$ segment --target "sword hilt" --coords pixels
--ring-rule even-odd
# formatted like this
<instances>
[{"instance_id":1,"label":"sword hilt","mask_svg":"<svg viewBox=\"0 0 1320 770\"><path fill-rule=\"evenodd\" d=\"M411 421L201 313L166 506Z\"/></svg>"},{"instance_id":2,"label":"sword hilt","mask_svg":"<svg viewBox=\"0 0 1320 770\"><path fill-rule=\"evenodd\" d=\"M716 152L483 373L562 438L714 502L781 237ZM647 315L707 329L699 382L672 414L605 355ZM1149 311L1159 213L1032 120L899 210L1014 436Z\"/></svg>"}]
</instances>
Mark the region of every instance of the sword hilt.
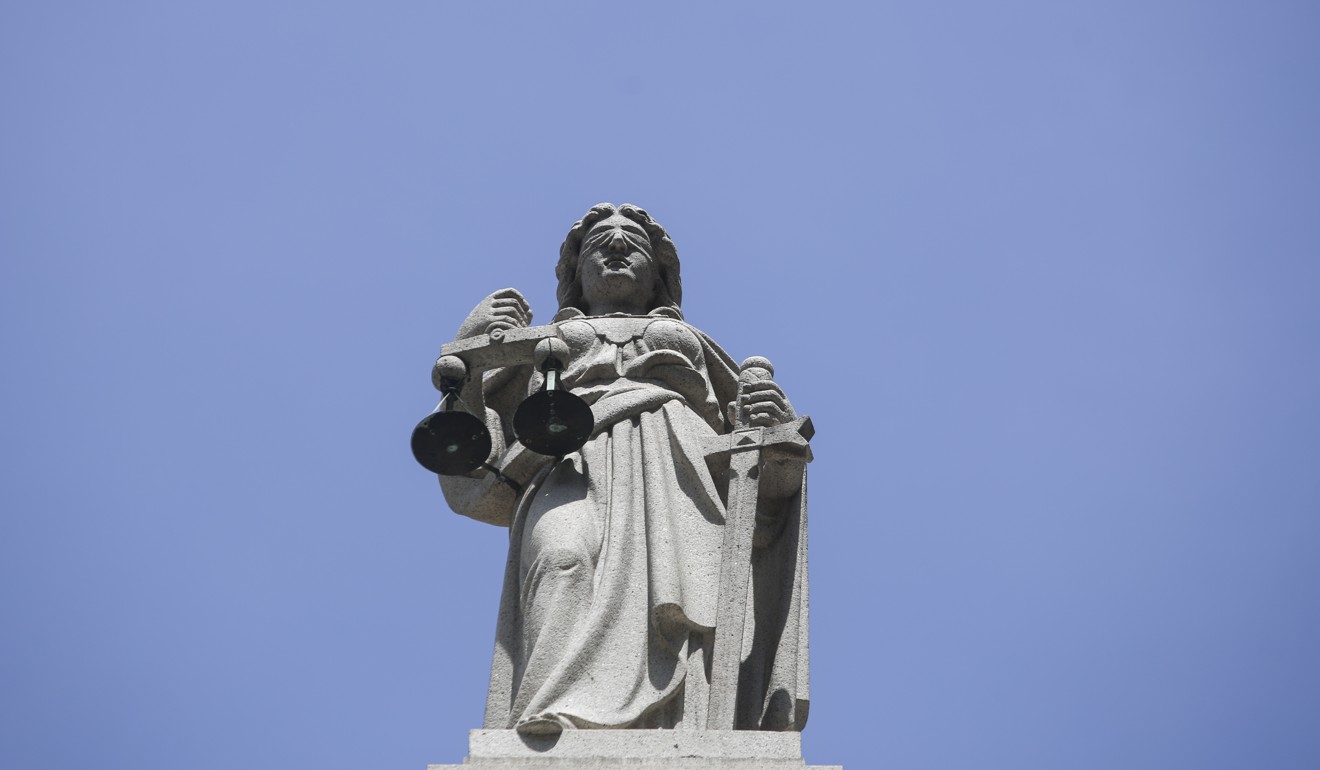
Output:
<instances>
[{"instance_id":1,"label":"sword hilt","mask_svg":"<svg viewBox=\"0 0 1320 770\"><path fill-rule=\"evenodd\" d=\"M761 415L749 416L747 412L747 406L741 389L741 385L755 382L772 380L774 372L773 364L766 358L758 356L752 356L742 362L738 379L740 386L736 415L734 420L736 428L759 427L771 427L776 423L770 415Z\"/></svg>"}]
</instances>

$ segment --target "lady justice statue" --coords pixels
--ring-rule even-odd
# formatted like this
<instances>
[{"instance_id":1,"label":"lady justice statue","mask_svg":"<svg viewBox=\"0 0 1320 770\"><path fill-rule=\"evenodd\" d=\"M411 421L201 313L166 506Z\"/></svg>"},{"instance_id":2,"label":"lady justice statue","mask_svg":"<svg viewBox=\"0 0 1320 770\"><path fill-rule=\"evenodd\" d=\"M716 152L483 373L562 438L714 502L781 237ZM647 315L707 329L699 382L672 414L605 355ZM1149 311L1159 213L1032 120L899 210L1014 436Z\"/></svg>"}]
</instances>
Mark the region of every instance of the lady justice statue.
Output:
<instances>
[{"instance_id":1,"label":"lady justice statue","mask_svg":"<svg viewBox=\"0 0 1320 770\"><path fill-rule=\"evenodd\" d=\"M439 473L445 498L455 512L510 529L510 543L485 718L486 728L542 734L577 728L652 728L802 730L808 706L805 464L810 460L810 421L796 416L765 359L751 358L740 368L712 339L683 321L679 257L670 236L644 209L600 203L573 225L561 247L557 268L559 309L551 324L533 328L530 306L516 289L498 290L475 306L436 365L435 380L446 399L414 435L414 451L423 464ZM468 464L445 464L444 453L473 456ZM460 427L434 433L441 415Z\"/></svg>"}]
</instances>

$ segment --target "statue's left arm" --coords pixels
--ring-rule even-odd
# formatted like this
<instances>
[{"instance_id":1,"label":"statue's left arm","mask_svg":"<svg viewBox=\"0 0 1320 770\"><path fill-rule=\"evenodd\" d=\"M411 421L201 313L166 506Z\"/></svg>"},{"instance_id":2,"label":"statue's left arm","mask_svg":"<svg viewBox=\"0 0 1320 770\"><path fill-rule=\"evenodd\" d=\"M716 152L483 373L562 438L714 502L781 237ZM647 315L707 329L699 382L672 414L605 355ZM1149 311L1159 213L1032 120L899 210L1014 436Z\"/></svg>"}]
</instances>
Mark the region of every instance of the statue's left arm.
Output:
<instances>
[{"instance_id":1,"label":"statue's left arm","mask_svg":"<svg viewBox=\"0 0 1320 770\"><path fill-rule=\"evenodd\" d=\"M730 423L766 427L788 423L798 418L782 389L772 378L755 379L740 379L737 400L728 405ZM770 449L763 454L759 498L768 513L794 496L801 487L802 473L807 458L795 453L781 452Z\"/></svg>"}]
</instances>

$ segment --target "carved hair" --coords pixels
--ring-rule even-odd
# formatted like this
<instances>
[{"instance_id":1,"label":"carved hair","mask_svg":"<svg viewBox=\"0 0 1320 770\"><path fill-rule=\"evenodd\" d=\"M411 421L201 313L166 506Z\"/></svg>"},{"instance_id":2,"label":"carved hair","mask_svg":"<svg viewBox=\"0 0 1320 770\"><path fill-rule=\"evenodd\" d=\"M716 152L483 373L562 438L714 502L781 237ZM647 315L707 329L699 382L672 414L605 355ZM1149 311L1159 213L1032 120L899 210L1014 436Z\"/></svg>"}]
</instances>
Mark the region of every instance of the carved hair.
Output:
<instances>
[{"instance_id":1,"label":"carved hair","mask_svg":"<svg viewBox=\"0 0 1320 770\"><path fill-rule=\"evenodd\" d=\"M595 224L617 213L640 225L646 232L651 245L651 254L656 272L656 285L651 310L667 307L681 318L681 302L682 296L679 259L674 244L663 227L653 220L645 210L627 203L617 207L608 202L595 205L571 228L560 249L560 256L556 269L558 281L557 296L561 312L570 307L586 313L578 273L582 241Z\"/></svg>"}]
</instances>

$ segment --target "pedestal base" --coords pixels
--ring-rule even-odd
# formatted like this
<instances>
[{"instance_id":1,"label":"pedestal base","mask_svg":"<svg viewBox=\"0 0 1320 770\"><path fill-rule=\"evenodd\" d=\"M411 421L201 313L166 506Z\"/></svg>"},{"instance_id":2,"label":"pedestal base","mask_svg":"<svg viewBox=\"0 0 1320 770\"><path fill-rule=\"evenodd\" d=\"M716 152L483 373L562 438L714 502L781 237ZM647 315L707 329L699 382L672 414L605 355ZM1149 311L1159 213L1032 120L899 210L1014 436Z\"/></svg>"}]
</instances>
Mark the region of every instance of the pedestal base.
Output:
<instances>
[{"instance_id":1,"label":"pedestal base","mask_svg":"<svg viewBox=\"0 0 1320 770\"><path fill-rule=\"evenodd\" d=\"M557 736L522 735L512 730L472 730L469 739L469 754L462 765L428 765L428 770L465 770L469 768L534 770L541 768L548 770L696 770L774 770L792 768L799 770L842 770L842 766L806 766L801 755L800 732L659 730L567 730Z\"/></svg>"}]
</instances>

